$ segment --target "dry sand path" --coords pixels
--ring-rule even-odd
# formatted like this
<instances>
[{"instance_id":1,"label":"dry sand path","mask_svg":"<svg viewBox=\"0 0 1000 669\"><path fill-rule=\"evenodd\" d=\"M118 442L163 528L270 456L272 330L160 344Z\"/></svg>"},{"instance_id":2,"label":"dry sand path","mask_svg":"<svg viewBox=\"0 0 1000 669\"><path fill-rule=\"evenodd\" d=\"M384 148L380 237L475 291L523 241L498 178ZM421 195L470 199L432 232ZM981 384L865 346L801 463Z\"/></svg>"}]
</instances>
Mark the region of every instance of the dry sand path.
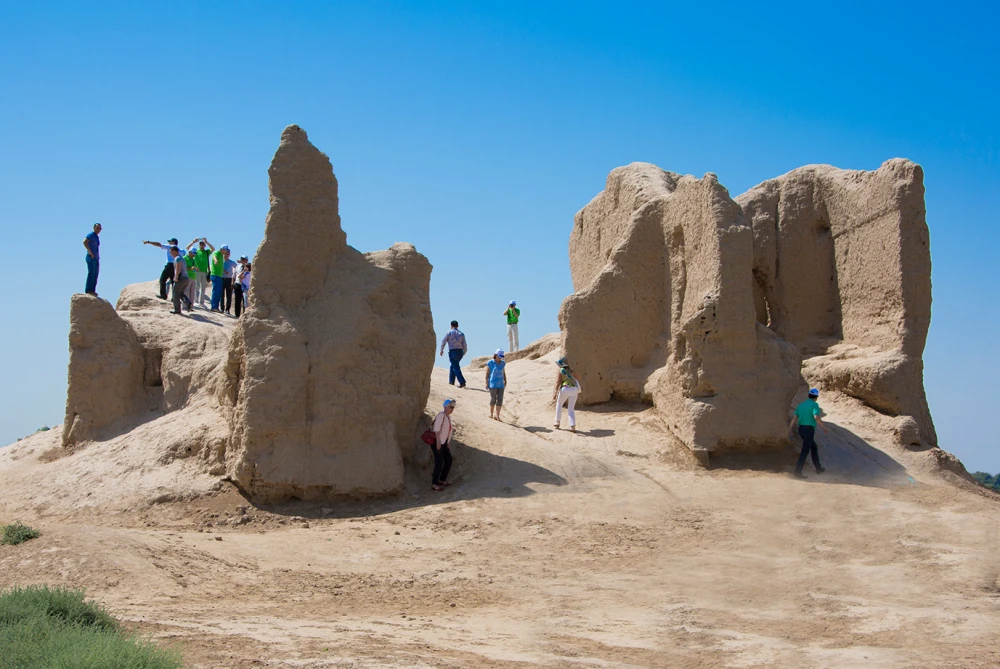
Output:
<instances>
[{"instance_id":1,"label":"dry sand path","mask_svg":"<svg viewBox=\"0 0 1000 669\"><path fill-rule=\"evenodd\" d=\"M799 482L786 472L795 454L750 462L733 459L712 470L700 469L674 444L650 411L620 405L579 413L580 434L552 430L551 357L512 363L503 424L491 420L480 371L470 371L468 390L447 387L445 370L435 369L430 406L437 407L448 392L458 398L455 485L444 493L432 493L424 476L410 478L406 495L386 501L253 508L231 488L190 502L126 506L112 514L79 502L87 493L56 490L39 483L51 478L67 485L62 471L79 471L88 449L49 463L38 459L58 441L57 432L40 434L0 452L0 522L20 516L45 532L41 538L16 547L0 547L0 585L43 583L79 586L141 629L180 647L193 667L1000 667L996 638L1000 625L1000 505L996 497L937 478L916 455L886 444L851 400L832 398L825 404L834 433L820 444L830 475Z\"/></svg>"}]
</instances>

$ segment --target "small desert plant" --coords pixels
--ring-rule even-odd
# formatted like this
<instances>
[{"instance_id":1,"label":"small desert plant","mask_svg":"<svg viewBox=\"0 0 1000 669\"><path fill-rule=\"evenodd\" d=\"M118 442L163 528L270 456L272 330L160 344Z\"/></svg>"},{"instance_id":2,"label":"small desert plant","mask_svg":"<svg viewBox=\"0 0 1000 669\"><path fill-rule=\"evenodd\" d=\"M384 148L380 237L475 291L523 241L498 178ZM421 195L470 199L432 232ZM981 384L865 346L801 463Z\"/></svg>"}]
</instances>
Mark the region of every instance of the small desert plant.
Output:
<instances>
[{"instance_id":1,"label":"small desert plant","mask_svg":"<svg viewBox=\"0 0 1000 669\"><path fill-rule=\"evenodd\" d=\"M152 643L126 633L115 619L95 603L85 601L84 592L43 586L30 586L0 592L0 650L0 669L43 667L63 667L77 669L180 669L182 665L176 653L158 647Z\"/></svg>"},{"instance_id":2,"label":"small desert plant","mask_svg":"<svg viewBox=\"0 0 1000 669\"><path fill-rule=\"evenodd\" d=\"M7 525L3 528L2 536L0 534L0 544L12 545L16 545L40 536L40 532L16 520L13 524Z\"/></svg>"}]
</instances>

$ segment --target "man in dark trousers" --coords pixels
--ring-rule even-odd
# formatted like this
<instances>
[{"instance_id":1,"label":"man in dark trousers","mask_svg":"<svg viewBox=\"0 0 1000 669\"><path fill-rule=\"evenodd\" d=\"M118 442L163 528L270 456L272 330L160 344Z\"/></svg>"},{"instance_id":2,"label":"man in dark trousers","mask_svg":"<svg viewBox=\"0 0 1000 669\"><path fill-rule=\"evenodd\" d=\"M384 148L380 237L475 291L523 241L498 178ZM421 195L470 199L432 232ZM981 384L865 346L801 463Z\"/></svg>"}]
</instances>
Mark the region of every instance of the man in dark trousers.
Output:
<instances>
[{"instance_id":1,"label":"man in dark trousers","mask_svg":"<svg viewBox=\"0 0 1000 669\"><path fill-rule=\"evenodd\" d=\"M85 293L91 295L97 296L96 289L99 271L99 234L102 230L102 226L98 223L94 223L92 232L88 233L83 241L83 245L87 251L86 261L88 272L86 282Z\"/></svg>"},{"instance_id":2,"label":"man in dark trousers","mask_svg":"<svg viewBox=\"0 0 1000 669\"><path fill-rule=\"evenodd\" d=\"M187 267L181 248L173 246L168 248L168 253L172 259L174 264L173 281L173 294L172 292L173 310L169 313L181 315L181 301L185 303L186 311L190 312L192 309L192 302L186 293L190 280L187 275Z\"/></svg>"},{"instance_id":3,"label":"man in dark trousers","mask_svg":"<svg viewBox=\"0 0 1000 669\"><path fill-rule=\"evenodd\" d=\"M177 246L178 242L177 238L171 238L164 244L152 241L144 240L143 244L157 247L165 250L167 254L167 259L166 264L159 278L159 295L160 299L167 300L168 296L166 285L168 281L174 281L174 258L171 254L171 248ZM186 251L178 248L179 254L182 257L186 255Z\"/></svg>"},{"instance_id":4,"label":"man in dark trousers","mask_svg":"<svg viewBox=\"0 0 1000 669\"><path fill-rule=\"evenodd\" d=\"M443 356L445 345L448 345L450 363L449 384L454 385L455 380L458 380L460 388L466 388L466 381L460 369L460 362L467 351L467 345L464 333L458 330L458 321L451 321L451 329L442 340L439 355Z\"/></svg>"},{"instance_id":5,"label":"man in dark trousers","mask_svg":"<svg viewBox=\"0 0 1000 669\"><path fill-rule=\"evenodd\" d=\"M819 416L822 412L817 401L819 394L819 389L813 388L808 391L808 398L795 408L795 414L789 425L789 431L798 423L798 432L803 441L803 446L795 470L794 475L799 478L806 478L802 471L807 455L811 455L817 474L822 474L825 470L820 463L817 446L814 438L817 423L821 426L825 434L829 432Z\"/></svg>"}]
</instances>

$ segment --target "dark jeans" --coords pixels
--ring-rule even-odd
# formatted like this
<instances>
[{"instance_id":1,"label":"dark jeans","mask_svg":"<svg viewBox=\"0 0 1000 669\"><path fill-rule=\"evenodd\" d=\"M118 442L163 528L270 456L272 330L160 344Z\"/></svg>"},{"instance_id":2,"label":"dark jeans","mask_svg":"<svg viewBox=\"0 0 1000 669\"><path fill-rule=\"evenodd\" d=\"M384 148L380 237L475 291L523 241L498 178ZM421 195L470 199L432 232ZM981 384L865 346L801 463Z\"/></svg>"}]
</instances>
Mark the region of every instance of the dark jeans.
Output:
<instances>
[{"instance_id":1,"label":"dark jeans","mask_svg":"<svg viewBox=\"0 0 1000 669\"><path fill-rule=\"evenodd\" d=\"M176 279L173 283L172 293L173 311L179 313L181 310L181 301L183 300L189 310L192 308L192 302L186 294L190 279L184 275Z\"/></svg>"},{"instance_id":2,"label":"dark jeans","mask_svg":"<svg viewBox=\"0 0 1000 669\"><path fill-rule=\"evenodd\" d=\"M211 302L211 309L216 311L220 309L220 305L223 298L223 276L210 276L212 285Z\"/></svg>"},{"instance_id":3,"label":"dark jeans","mask_svg":"<svg viewBox=\"0 0 1000 669\"><path fill-rule=\"evenodd\" d=\"M466 385L466 381L460 369L460 360L464 357L465 351L461 349L450 349L449 352L450 365L449 376L449 384L453 385L457 377L457 379L461 387Z\"/></svg>"},{"instance_id":4,"label":"dark jeans","mask_svg":"<svg viewBox=\"0 0 1000 669\"><path fill-rule=\"evenodd\" d=\"M243 309L243 294L242 285L237 282L234 286L235 314L236 318L240 316Z\"/></svg>"},{"instance_id":5,"label":"dark jeans","mask_svg":"<svg viewBox=\"0 0 1000 669\"><path fill-rule=\"evenodd\" d=\"M174 263L167 263L164 268L159 278L159 295L161 299L168 299L166 284L167 281L172 281L174 278Z\"/></svg>"},{"instance_id":6,"label":"dark jeans","mask_svg":"<svg viewBox=\"0 0 1000 669\"><path fill-rule=\"evenodd\" d=\"M86 262L88 271L87 275L85 292L89 294L96 293L96 289L99 271L99 259L93 257L88 254L86 257Z\"/></svg>"},{"instance_id":7,"label":"dark jeans","mask_svg":"<svg viewBox=\"0 0 1000 669\"><path fill-rule=\"evenodd\" d=\"M799 426L798 430L799 434L803 441L802 449L795 470L796 474L801 474L808 454L811 454L812 461L818 473L822 468L819 459L817 445L814 439L815 431L815 426Z\"/></svg>"},{"instance_id":8,"label":"dark jeans","mask_svg":"<svg viewBox=\"0 0 1000 669\"><path fill-rule=\"evenodd\" d=\"M233 278L223 278L224 304L223 311L230 312L232 304L233 294Z\"/></svg>"},{"instance_id":9,"label":"dark jeans","mask_svg":"<svg viewBox=\"0 0 1000 669\"><path fill-rule=\"evenodd\" d=\"M446 480L451 468L453 459L450 450L450 441L443 444L440 448L436 448L436 444L431 446L434 457L434 466L432 478L432 485L438 485Z\"/></svg>"}]
</instances>

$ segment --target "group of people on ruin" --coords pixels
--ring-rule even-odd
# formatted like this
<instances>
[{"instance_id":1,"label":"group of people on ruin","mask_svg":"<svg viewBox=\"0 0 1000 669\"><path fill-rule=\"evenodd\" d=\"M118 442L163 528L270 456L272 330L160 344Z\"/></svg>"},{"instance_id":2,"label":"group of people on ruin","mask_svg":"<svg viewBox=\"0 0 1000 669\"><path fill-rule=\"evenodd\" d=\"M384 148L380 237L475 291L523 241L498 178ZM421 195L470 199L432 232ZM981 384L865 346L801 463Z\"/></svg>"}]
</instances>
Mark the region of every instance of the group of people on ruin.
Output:
<instances>
[{"instance_id":1,"label":"group of people on ruin","mask_svg":"<svg viewBox=\"0 0 1000 669\"><path fill-rule=\"evenodd\" d=\"M252 265L247 256L240 256L238 261L232 260L230 247L224 244L217 249L204 236L193 240L184 248L180 247L176 238L168 239L166 243L144 240L143 244L166 250L167 261L159 277L159 299L168 300L168 284L172 284L172 314L181 314L181 302L185 312L191 312L196 302L203 309L209 301L210 312L232 315L238 318L248 305L249 292L252 275Z\"/></svg>"},{"instance_id":2,"label":"group of people on ruin","mask_svg":"<svg viewBox=\"0 0 1000 669\"><path fill-rule=\"evenodd\" d=\"M238 261L232 260L229 245L221 245L218 250L204 237L199 237L182 249L176 238L168 239L166 243L144 240L142 244L153 246L166 251L166 262L160 275L158 297L163 300L172 299L172 314L182 314L182 303L185 312L191 312L196 304L205 309L207 300L210 305L210 311L239 317L248 305L250 287L252 275L252 265L247 256L241 256ZM85 287L85 294L96 296L100 262L99 246L102 224L95 223L91 232L86 235L83 242L86 253L87 277Z\"/></svg>"}]
</instances>

